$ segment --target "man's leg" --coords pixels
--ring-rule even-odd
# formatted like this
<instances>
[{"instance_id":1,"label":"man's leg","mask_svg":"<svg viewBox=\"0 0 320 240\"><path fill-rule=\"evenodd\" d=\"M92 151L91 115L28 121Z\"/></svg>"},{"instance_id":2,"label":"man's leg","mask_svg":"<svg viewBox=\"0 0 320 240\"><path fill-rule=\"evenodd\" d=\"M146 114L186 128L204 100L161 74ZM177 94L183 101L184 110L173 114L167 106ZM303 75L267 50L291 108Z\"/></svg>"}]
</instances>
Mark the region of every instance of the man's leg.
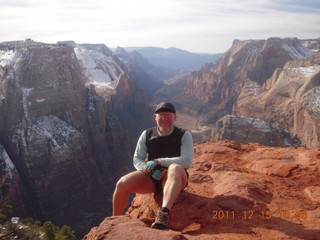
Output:
<instances>
[{"instance_id":1,"label":"man's leg","mask_svg":"<svg viewBox=\"0 0 320 240\"><path fill-rule=\"evenodd\" d=\"M167 175L164 183L163 200L162 207L167 207L170 211L174 203L178 197L182 189L183 190L187 184L187 175L185 169L180 166L181 165L175 164L173 164L169 166Z\"/></svg>"},{"instance_id":2,"label":"man's leg","mask_svg":"<svg viewBox=\"0 0 320 240\"><path fill-rule=\"evenodd\" d=\"M162 205L162 209L157 212L157 215L155 221L151 226L152 228L163 229L168 229L169 213L174 203L178 197L181 191L187 184L187 175L185 169L183 169L180 165L176 164L173 164L169 166L168 171L166 177L163 182L164 182L163 200Z\"/></svg>"},{"instance_id":3,"label":"man's leg","mask_svg":"<svg viewBox=\"0 0 320 240\"><path fill-rule=\"evenodd\" d=\"M155 192L156 191L155 186L152 180L149 176L145 174L140 171L134 171L124 176L117 182L115 190L113 196L113 214L114 216L122 214L128 202L129 194L132 193L140 193L142 194Z\"/></svg>"}]
</instances>

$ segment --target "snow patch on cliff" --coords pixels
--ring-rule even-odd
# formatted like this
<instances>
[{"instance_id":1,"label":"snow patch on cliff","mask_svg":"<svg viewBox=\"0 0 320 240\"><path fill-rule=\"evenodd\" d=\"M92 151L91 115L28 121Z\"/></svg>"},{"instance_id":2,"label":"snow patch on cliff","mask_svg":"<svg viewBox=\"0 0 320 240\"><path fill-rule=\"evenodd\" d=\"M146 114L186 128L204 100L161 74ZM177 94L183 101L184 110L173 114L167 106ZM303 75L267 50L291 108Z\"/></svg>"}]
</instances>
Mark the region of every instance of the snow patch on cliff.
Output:
<instances>
[{"instance_id":1,"label":"snow patch on cliff","mask_svg":"<svg viewBox=\"0 0 320 240\"><path fill-rule=\"evenodd\" d=\"M36 102L39 103L45 102L47 100L44 98L40 98L42 99L37 99Z\"/></svg>"},{"instance_id":2,"label":"snow patch on cliff","mask_svg":"<svg viewBox=\"0 0 320 240\"><path fill-rule=\"evenodd\" d=\"M283 43L282 46L283 49L287 51L292 58L297 59L303 59L309 57L313 55L313 52L299 44L295 44L291 45L292 44Z\"/></svg>"},{"instance_id":3,"label":"snow patch on cliff","mask_svg":"<svg viewBox=\"0 0 320 240\"><path fill-rule=\"evenodd\" d=\"M29 94L30 95L34 89L32 88L21 88L22 90L22 98L24 113L27 118L29 117L28 110L28 105L32 104L28 101Z\"/></svg>"},{"instance_id":4,"label":"snow patch on cliff","mask_svg":"<svg viewBox=\"0 0 320 240\"><path fill-rule=\"evenodd\" d=\"M97 87L105 87L113 89L116 87L112 82L117 79L120 74L124 73L122 69L118 65L111 55L108 55L102 51L92 49L88 49L78 44L75 48L75 52L78 59L81 65L88 80L87 85L93 84Z\"/></svg>"},{"instance_id":5,"label":"snow patch on cliff","mask_svg":"<svg viewBox=\"0 0 320 240\"><path fill-rule=\"evenodd\" d=\"M4 67L11 63L13 60L15 56L16 51L10 50L6 51L4 50L0 50L0 66Z\"/></svg>"},{"instance_id":6,"label":"snow patch on cliff","mask_svg":"<svg viewBox=\"0 0 320 240\"><path fill-rule=\"evenodd\" d=\"M314 103L315 101L315 107L320 108L320 89L317 89L317 93Z\"/></svg>"},{"instance_id":7,"label":"snow patch on cliff","mask_svg":"<svg viewBox=\"0 0 320 240\"><path fill-rule=\"evenodd\" d=\"M306 78L308 78L317 73L320 71L320 65L313 65L315 66L303 67L291 68L289 69L295 72L300 73Z\"/></svg>"},{"instance_id":8,"label":"snow patch on cliff","mask_svg":"<svg viewBox=\"0 0 320 240\"><path fill-rule=\"evenodd\" d=\"M320 86L319 86L312 89L304 96L303 101L305 104L306 108L310 110L311 112L318 113L319 115L320 109Z\"/></svg>"},{"instance_id":9,"label":"snow patch on cliff","mask_svg":"<svg viewBox=\"0 0 320 240\"><path fill-rule=\"evenodd\" d=\"M5 174L9 174L10 177L12 177L15 167L13 163L7 153L2 145L0 145L0 160L4 160L5 161L0 161L1 169L5 171ZM4 163L4 167L3 165Z\"/></svg>"},{"instance_id":10,"label":"snow patch on cliff","mask_svg":"<svg viewBox=\"0 0 320 240\"><path fill-rule=\"evenodd\" d=\"M262 87L259 83L251 81L252 80L247 79L245 82L241 92L238 98L238 100L243 100L249 98L253 96L259 95L262 91Z\"/></svg>"},{"instance_id":11,"label":"snow patch on cliff","mask_svg":"<svg viewBox=\"0 0 320 240\"><path fill-rule=\"evenodd\" d=\"M238 119L241 119L241 121L244 126L247 125L251 125L255 128L262 132L270 132L272 127L276 127L275 128L277 127L273 125L266 121L262 119L256 119L243 116L239 116L227 115L232 123L232 121L238 121Z\"/></svg>"},{"instance_id":12,"label":"snow patch on cliff","mask_svg":"<svg viewBox=\"0 0 320 240\"><path fill-rule=\"evenodd\" d=\"M76 136L80 135L80 133L73 127L64 121L52 115L48 115L50 116L42 116L35 119L35 124L39 129L46 137L47 139L51 140L50 142L52 143L53 147L57 149L62 148L68 148L69 146L69 142Z\"/></svg>"}]
</instances>

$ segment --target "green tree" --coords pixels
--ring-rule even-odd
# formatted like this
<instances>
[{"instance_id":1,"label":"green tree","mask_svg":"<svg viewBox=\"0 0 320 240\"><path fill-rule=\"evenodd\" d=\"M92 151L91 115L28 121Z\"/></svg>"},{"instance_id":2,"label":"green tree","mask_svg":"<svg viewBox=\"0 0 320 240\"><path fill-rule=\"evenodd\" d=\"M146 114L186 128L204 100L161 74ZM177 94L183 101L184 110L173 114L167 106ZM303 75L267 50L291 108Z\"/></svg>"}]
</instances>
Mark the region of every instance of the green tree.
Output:
<instances>
[{"instance_id":1,"label":"green tree","mask_svg":"<svg viewBox=\"0 0 320 240\"><path fill-rule=\"evenodd\" d=\"M3 224L5 221L7 217L7 214L8 216L11 212L12 214L12 206L4 203L1 203L0 206L0 224Z\"/></svg>"},{"instance_id":2,"label":"green tree","mask_svg":"<svg viewBox=\"0 0 320 240\"><path fill-rule=\"evenodd\" d=\"M58 233L57 232L56 240L76 240L75 232L74 231L70 226L64 225L64 227L63 225Z\"/></svg>"},{"instance_id":3,"label":"green tree","mask_svg":"<svg viewBox=\"0 0 320 240\"><path fill-rule=\"evenodd\" d=\"M34 220L31 218L25 218L20 221L25 225L29 225L33 224Z\"/></svg>"},{"instance_id":4,"label":"green tree","mask_svg":"<svg viewBox=\"0 0 320 240\"><path fill-rule=\"evenodd\" d=\"M47 221L43 224L43 228L46 236L45 239L48 240L55 240L55 236L57 229L57 228L51 221Z\"/></svg>"}]
</instances>

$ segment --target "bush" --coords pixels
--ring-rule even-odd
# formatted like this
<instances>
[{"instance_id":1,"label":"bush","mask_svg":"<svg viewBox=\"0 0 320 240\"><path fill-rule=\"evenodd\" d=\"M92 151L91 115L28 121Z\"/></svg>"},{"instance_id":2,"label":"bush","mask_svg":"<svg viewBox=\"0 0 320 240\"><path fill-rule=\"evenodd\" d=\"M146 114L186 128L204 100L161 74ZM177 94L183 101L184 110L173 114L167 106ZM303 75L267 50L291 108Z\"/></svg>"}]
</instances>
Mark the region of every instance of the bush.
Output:
<instances>
[{"instance_id":1,"label":"bush","mask_svg":"<svg viewBox=\"0 0 320 240\"><path fill-rule=\"evenodd\" d=\"M7 220L7 216L12 213L12 205L2 204L0 207L0 224L1 230L0 239L3 240L19 239L28 240L76 240L75 231L69 226L64 225L60 228L54 225L51 221L47 221L42 224L39 220L34 220L31 218L25 218L21 220L21 222L14 223Z\"/></svg>"},{"instance_id":2,"label":"bush","mask_svg":"<svg viewBox=\"0 0 320 240\"><path fill-rule=\"evenodd\" d=\"M69 226L63 225L65 226L62 226L60 230L57 234L56 236L56 240L76 240L76 238L74 230Z\"/></svg>"},{"instance_id":3,"label":"bush","mask_svg":"<svg viewBox=\"0 0 320 240\"><path fill-rule=\"evenodd\" d=\"M8 215L11 213L12 213L12 206L4 203L3 203L1 204L0 205L0 224L4 224L5 220L6 222L7 216Z\"/></svg>"},{"instance_id":4,"label":"bush","mask_svg":"<svg viewBox=\"0 0 320 240\"><path fill-rule=\"evenodd\" d=\"M46 235L46 240L55 240L55 234L57 231L57 227L53 225L54 224L50 221L48 221L43 224L43 229Z\"/></svg>"}]
</instances>

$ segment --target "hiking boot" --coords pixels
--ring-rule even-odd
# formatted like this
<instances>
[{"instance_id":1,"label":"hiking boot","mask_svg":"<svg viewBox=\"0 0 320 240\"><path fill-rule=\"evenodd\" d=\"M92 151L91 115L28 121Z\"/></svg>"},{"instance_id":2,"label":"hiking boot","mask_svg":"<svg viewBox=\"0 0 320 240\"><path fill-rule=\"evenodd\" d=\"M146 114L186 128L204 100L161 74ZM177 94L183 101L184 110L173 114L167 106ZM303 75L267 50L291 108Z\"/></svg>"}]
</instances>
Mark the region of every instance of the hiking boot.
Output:
<instances>
[{"instance_id":1,"label":"hiking boot","mask_svg":"<svg viewBox=\"0 0 320 240\"><path fill-rule=\"evenodd\" d=\"M164 229L168 229L168 225L169 215L167 212L159 210L157 213L157 215L155 221L151 226L151 228L159 229L164 230Z\"/></svg>"}]
</instances>

